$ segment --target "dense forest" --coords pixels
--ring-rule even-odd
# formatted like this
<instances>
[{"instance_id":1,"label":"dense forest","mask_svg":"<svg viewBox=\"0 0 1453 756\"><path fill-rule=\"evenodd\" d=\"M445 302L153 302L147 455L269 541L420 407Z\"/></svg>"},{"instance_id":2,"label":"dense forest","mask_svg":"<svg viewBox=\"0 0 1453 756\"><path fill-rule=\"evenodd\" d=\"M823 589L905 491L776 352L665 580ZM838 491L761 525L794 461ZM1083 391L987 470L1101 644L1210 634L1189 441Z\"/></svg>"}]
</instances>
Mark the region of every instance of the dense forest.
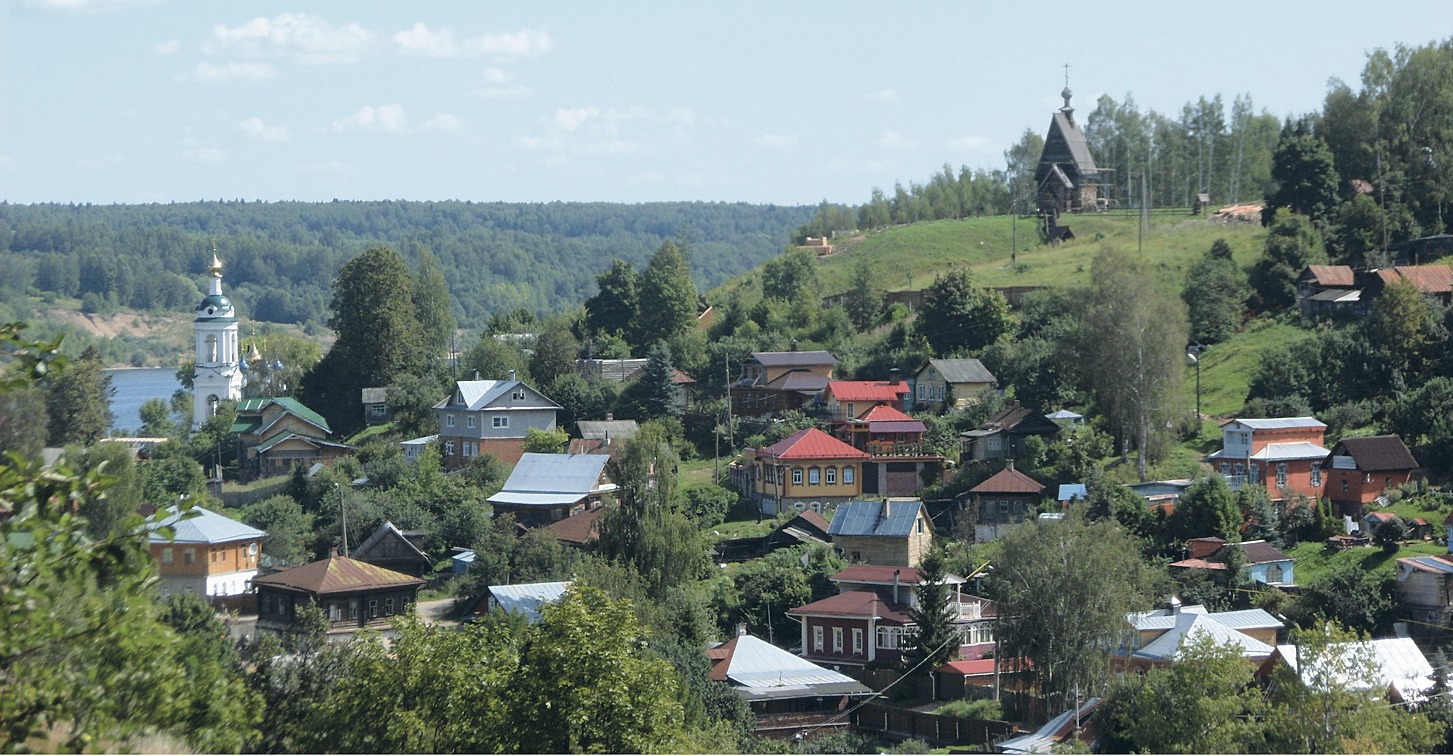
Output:
<instances>
[{"instance_id":1,"label":"dense forest","mask_svg":"<svg viewBox=\"0 0 1453 756\"><path fill-rule=\"evenodd\" d=\"M106 312L120 307L163 312L189 309L198 297L213 250L225 261L227 291L246 320L319 326L327 320L328 289L341 264L373 245L397 247L413 267L425 248L439 258L448 281L460 326L478 329L491 315L521 309L542 315L571 307L593 294L595 276L615 258L642 265L665 239L684 239L695 281L704 288L743 272L780 252L791 230L809 219L813 208L696 202L640 204L580 203L533 204L387 201L314 203L223 201L148 205L0 205L0 321L23 319L28 313L8 310L27 292L51 301L79 298L86 312Z\"/></svg>"}]
</instances>

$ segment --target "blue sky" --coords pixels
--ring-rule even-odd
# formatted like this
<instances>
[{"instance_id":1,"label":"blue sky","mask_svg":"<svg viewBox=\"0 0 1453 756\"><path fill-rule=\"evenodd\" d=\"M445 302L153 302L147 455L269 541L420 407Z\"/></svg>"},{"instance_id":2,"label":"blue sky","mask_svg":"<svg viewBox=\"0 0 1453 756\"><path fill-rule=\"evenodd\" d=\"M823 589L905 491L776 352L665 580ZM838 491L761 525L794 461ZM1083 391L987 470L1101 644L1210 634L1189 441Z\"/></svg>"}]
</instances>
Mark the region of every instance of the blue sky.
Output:
<instances>
[{"instance_id":1,"label":"blue sky","mask_svg":"<svg viewBox=\"0 0 1453 756\"><path fill-rule=\"evenodd\" d=\"M1201 4L1158 3L574 2L188 2L153 0L0 0L0 199L12 202L130 203L204 200L461 199L480 201L613 201L703 200L785 204L865 201L872 188L925 180L943 165L1002 168L1002 153L1027 128L1044 131L1064 83L1065 62L1082 116L1103 92L1172 114L1199 96L1250 94L1260 108L1282 117L1317 109L1333 75L1355 83L1370 49L1423 44L1452 33L1446 3L1412 2L1373 7L1364 2Z\"/></svg>"}]
</instances>

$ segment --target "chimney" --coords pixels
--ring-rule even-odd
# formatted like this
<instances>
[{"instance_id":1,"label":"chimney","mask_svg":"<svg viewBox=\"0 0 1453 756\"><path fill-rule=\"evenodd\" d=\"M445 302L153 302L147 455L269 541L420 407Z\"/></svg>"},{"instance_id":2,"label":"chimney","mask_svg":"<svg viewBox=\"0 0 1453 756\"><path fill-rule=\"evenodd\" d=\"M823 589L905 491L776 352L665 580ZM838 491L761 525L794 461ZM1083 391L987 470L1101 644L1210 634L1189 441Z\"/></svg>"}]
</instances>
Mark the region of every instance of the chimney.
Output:
<instances>
[{"instance_id":1,"label":"chimney","mask_svg":"<svg viewBox=\"0 0 1453 756\"><path fill-rule=\"evenodd\" d=\"M893 588L893 600L895 604L899 602L899 596L900 576L901 570L896 568L893 574L894 579Z\"/></svg>"},{"instance_id":2,"label":"chimney","mask_svg":"<svg viewBox=\"0 0 1453 756\"><path fill-rule=\"evenodd\" d=\"M736 634L738 637L747 635L747 627L746 623L738 623L736 627Z\"/></svg>"},{"instance_id":3,"label":"chimney","mask_svg":"<svg viewBox=\"0 0 1453 756\"><path fill-rule=\"evenodd\" d=\"M1172 595L1166 600L1166 610L1169 615L1173 616L1177 616L1180 614L1182 603L1176 596Z\"/></svg>"},{"instance_id":4,"label":"chimney","mask_svg":"<svg viewBox=\"0 0 1453 756\"><path fill-rule=\"evenodd\" d=\"M798 351L798 342L795 338L791 340L790 347L790 351L794 352Z\"/></svg>"},{"instance_id":5,"label":"chimney","mask_svg":"<svg viewBox=\"0 0 1453 756\"><path fill-rule=\"evenodd\" d=\"M474 370L473 373L473 380L477 381L480 380L480 375L478 370Z\"/></svg>"},{"instance_id":6,"label":"chimney","mask_svg":"<svg viewBox=\"0 0 1453 756\"><path fill-rule=\"evenodd\" d=\"M1006 458L1006 465L1005 469L1009 471L1014 471L1014 460L1011 458Z\"/></svg>"},{"instance_id":7,"label":"chimney","mask_svg":"<svg viewBox=\"0 0 1453 756\"><path fill-rule=\"evenodd\" d=\"M509 379L512 381L516 380L516 370L512 369L509 372Z\"/></svg>"},{"instance_id":8,"label":"chimney","mask_svg":"<svg viewBox=\"0 0 1453 756\"><path fill-rule=\"evenodd\" d=\"M889 373L890 379L890 384L897 387L901 381L901 370L896 367L890 369Z\"/></svg>"}]
</instances>

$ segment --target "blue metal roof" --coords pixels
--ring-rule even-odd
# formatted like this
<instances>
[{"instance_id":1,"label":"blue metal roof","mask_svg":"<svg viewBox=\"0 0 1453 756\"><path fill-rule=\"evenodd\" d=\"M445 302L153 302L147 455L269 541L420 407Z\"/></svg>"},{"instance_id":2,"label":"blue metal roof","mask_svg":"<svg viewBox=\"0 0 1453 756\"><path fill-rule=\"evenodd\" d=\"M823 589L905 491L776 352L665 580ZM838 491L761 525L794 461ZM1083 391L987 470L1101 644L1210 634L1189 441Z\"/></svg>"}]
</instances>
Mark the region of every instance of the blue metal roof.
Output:
<instances>
[{"instance_id":1,"label":"blue metal roof","mask_svg":"<svg viewBox=\"0 0 1453 756\"><path fill-rule=\"evenodd\" d=\"M198 543L215 544L267 538L265 532L211 511L198 505L192 508L192 515L184 518L176 506L167 510L171 513L159 523L157 527L168 526L174 528L175 538L168 540L155 531L148 536L151 543Z\"/></svg>"},{"instance_id":2,"label":"blue metal roof","mask_svg":"<svg viewBox=\"0 0 1453 756\"><path fill-rule=\"evenodd\" d=\"M890 500L857 501L845 503L837 508L829 529L830 535L893 537L905 537L911 534L922 505L920 500L889 499Z\"/></svg>"}]
</instances>

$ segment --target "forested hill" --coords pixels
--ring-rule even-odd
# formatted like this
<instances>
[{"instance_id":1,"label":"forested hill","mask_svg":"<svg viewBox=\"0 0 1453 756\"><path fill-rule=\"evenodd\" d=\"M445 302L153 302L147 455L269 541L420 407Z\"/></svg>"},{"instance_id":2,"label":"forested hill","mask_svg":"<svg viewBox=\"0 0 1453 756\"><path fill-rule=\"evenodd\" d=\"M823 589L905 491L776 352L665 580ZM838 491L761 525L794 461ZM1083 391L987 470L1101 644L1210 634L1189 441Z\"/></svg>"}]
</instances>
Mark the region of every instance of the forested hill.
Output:
<instances>
[{"instance_id":1,"label":"forested hill","mask_svg":"<svg viewBox=\"0 0 1453 756\"><path fill-rule=\"evenodd\" d=\"M781 252L792 231L810 219L816 208L693 202L637 204L583 203L536 204L408 201L260 202L235 201L137 205L0 205L0 321L20 318L17 300L27 292L51 299L79 298L89 312L125 307L154 311L189 309L201 291L214 246L225 264L226 288L244 318L281 323L325 323L330 284L342 263L373 245L388 245L400 250L412 265L423 247L438 255L448 279L461 327L480 328L490 315L521 307L542 314L574 306L592 295L597 276L617 257L642 267L664 239L685 238L694 279L703 290L750 269Z\"/></svg>"}]
</instances>

